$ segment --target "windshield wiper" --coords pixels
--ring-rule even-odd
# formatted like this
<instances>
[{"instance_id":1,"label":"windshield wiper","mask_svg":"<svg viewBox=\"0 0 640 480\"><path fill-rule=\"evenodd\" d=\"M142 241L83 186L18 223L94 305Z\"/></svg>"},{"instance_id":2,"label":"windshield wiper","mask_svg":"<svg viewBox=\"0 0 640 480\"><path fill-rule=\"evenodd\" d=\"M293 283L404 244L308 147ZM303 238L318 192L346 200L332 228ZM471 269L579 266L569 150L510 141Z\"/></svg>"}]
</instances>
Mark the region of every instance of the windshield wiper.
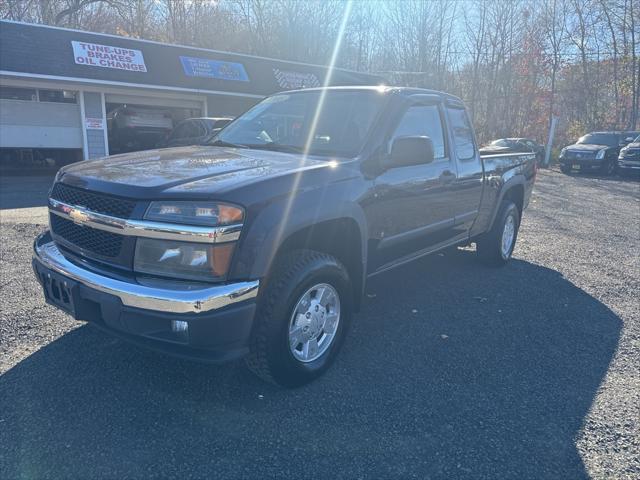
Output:
<instances>
[{"instance_id":1,"label":"windshield wiper","mask_svg":"<svg viewBox=\"0 0 640 480\"><path fill-rule=\"evenodd\" d=\"M284 152L287 153L303 153L304 148L291 145L280 144L276 142L269 142L262 144L250 144L244 145L248 148L255 149L259 149Z\"/></svg>"},{"instance_id":2,"label":"windshield wiper","mask_svg":"<svg viewBox=\"0 0 640 480\"><path fill-rule=\"evenodd\" d=\"M236 144L229 142L228 142L221 140L216 140L212 142L207 143L209 144L207 145L224 147L237 148L249 148L249 146L242 144Z\"/></svg>"}]
</instances>

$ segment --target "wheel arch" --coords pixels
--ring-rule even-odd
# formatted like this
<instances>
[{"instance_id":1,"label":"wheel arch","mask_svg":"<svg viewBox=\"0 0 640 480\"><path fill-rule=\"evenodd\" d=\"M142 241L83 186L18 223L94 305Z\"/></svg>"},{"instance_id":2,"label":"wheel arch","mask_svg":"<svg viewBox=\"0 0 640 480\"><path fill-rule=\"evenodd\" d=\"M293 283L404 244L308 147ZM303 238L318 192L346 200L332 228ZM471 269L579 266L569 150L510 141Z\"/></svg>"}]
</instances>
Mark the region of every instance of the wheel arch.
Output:
<instances>
[{"instance_id":1,"label":"wheel arch","mask_svg":"<svg viewBox=\"0 0 640 480\"><path fill-rule=\"evenodd\" d=\"M355 219L348 217L340 217L310 224L288 234L280 244L268 270L267 277L282 255L295 250L304 249L317 251L331 255L340 261L346 268L353 286L354 304L356 311L360 307L364 285L364 277L365 265L363 260L365 256L363 250L363 232Z\"/></svg>"},{"instance_id":2,"label":"wheel arch","mask_svg":"<svg viewBox=\"0 0 640 480\"><path fill-rule=\"evenodd\" d=\"M524 183L515 183L514 185L510 186L508 190L506 190L503 196L501 202L507 199L514 202L518 208L519 214L521 218L522 216L524 203L524 199L525 193Z\"/></svg>"},{"instance_id":3,"label":"wheel arch","mask_svg":"<svg viewBox=\"0 0 640 480\"><path fill-rule=\"evenodd\" d=\"M525 178L519 175L510 178L502 187L494 208L489 229L492 228L496 219L500 206L505 199L513 201L518 208L520 218L522 217L525 199Z\"/></svg>"}]
</instances>

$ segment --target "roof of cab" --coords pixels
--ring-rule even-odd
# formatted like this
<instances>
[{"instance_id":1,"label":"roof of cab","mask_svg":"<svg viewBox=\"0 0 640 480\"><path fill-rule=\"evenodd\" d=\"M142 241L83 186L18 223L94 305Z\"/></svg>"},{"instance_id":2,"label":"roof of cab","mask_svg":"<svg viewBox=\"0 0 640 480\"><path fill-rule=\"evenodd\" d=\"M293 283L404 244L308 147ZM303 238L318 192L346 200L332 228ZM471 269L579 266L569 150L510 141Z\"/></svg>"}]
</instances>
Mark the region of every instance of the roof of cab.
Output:
<instances>
[{"instance_id":1,"label":"roof of cab","mask_svg":"<svg viewBox=\"0 0 640 480\"><path fill-rule=\"evenodd\" d=\"M406 96L423 94L439 96L443 98L462 103L464 102L458 97L445 92L429 89L413 87L403 87L382 85L374 86L366 86L356 85L350 86L333 86L308 88L288 91L285 93L296 93L314 91L320 91L324 90L335 91L355 90L358 91L376 91L382 94L388 94L393 93Z\"/></svg>"}]
</instances>

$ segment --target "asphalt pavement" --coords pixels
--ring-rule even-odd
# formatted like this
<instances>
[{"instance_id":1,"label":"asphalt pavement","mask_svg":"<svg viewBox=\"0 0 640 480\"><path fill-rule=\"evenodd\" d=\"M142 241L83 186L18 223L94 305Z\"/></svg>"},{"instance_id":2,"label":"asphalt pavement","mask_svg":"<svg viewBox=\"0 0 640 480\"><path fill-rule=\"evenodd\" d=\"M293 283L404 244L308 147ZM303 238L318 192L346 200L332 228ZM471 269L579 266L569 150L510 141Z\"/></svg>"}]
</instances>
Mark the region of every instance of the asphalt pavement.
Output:
<instances>
[{"instance_id":1,"label":"asphalt pavement","mask_svg":"<svg viewBox=\"0 0 640 480\"><path fill-rule=\"evenodd\" d=\"M375 278L368 287L366 302L355 320L336 364L324 377L305 387L288 391L260 382L237 363L220 367L196 364L141 350L115 339L46 305L30 269L31 239L44 228L42 217L1 214L0 342L0 478L28 478L347 478L515 478L519 479L640 478L640 182L565 174L546 170L539 175L531 205L525 214L513 261L501 270L480 266L472 248L433 256ZM5 210L43 208L38 205L13 205Z\"/></svg>"},{"instance_id":2,"label":"asphalt pavement","mask_svg":"<svg viewBox=\"0 0 640 480\"><path fill-rule=\"evenodd\" d=\"M0 175L0 224L15 223L46 224L47 220L47 211L46 207L47 201L48 191L52 184L53 180L53 176L22 176Z\"/></svg>"}]
</instances>

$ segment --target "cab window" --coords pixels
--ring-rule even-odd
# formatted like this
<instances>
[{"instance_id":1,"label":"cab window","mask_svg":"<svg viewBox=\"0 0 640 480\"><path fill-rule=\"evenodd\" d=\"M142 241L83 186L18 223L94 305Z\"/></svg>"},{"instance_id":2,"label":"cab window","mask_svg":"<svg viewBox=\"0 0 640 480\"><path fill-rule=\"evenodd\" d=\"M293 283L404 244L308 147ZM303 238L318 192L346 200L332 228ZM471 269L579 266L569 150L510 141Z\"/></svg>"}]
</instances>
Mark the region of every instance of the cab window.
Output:
<instances>
[{"instance_id":1,"label":"cab window","mask_svg":"<svg viewBox=\"0 0 640 480\"><path fill-rule=\"evenodd\" d=\"M395 138L406 136L427 136L431 138L434 148L434 157L435 161L446 159L444 136L442 122L439 110L436 105L413 105L407 109L396 128L391 138L392 142Z\"/></svg>"},{"instance_id":2,"label":"cab window","mask_svg":"<svg viewBox=\"0 0 640 480\"><path fill-rule=\"evenodd\" d=\"M475 144L473 132L466 111L462 108L449 107L447 108L449 120L453 134L453 139L457 157L460 160L468 160L474 158L475 154Z\"/></svg>"}]
</instances>

